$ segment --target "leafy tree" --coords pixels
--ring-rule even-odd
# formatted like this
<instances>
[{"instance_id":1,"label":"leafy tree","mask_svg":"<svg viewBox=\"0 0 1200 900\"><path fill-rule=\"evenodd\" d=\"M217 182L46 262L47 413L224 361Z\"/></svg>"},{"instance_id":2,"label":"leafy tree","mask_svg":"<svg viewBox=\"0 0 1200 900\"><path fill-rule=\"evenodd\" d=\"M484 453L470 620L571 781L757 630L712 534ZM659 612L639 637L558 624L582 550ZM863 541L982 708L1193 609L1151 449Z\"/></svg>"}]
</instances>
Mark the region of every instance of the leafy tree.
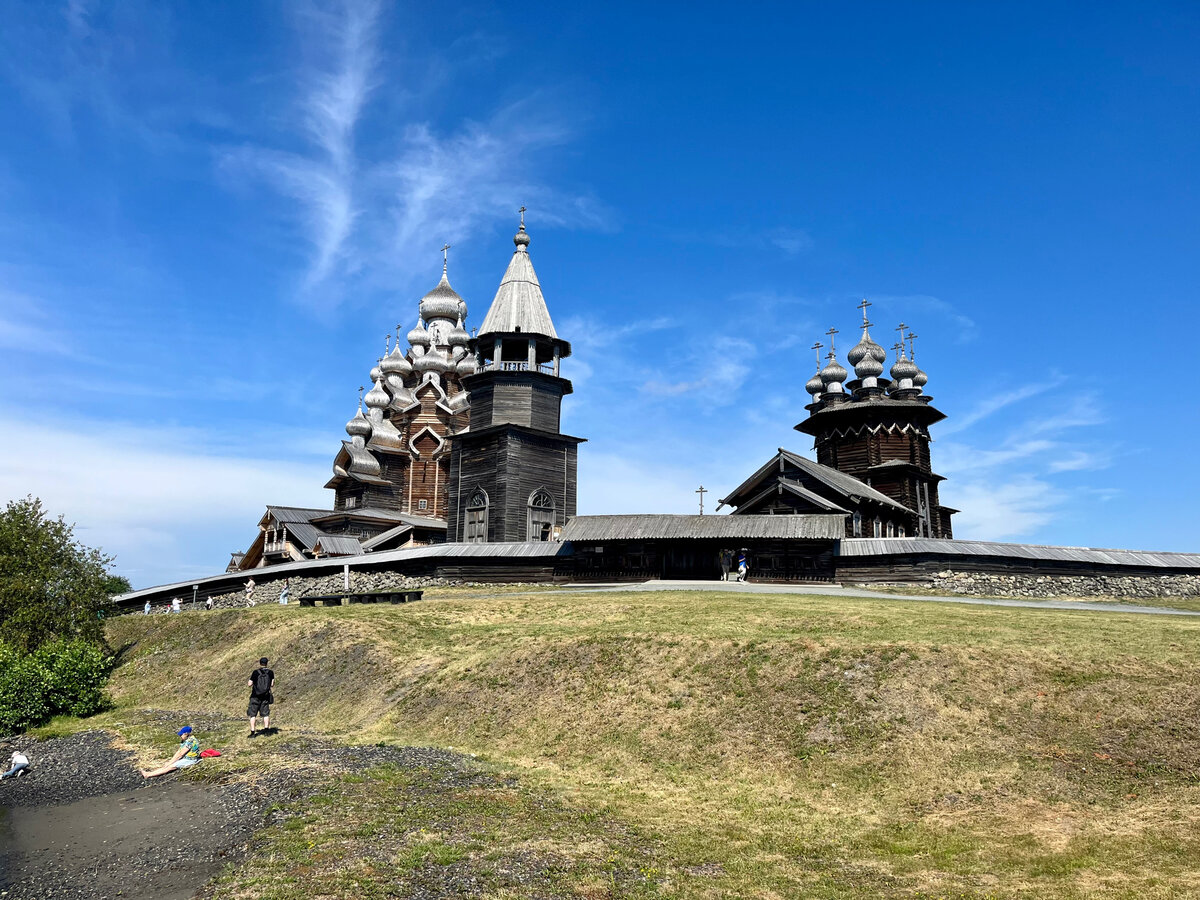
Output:
<instances>
[{"instance_id":1,"label":"leafy tree","mask_svg":"<svg viewBox=\"0 0 1200 900\"><path fill-rule=\"evenodd\" d=\"M107 576L105 584L105 591L110 596L126 593L132 591L132 585L127 577L113 574Z\"/></svg>"},{"instance_id":2,"label":"leafy tree","mask_svg":"<svg viewBox=\"0 0 1200 900\"><path fill-rule=\"evenodd\" d=\"M61 518L50 519L39 499L29 496L22 500L10 501L0 516L0 641L22 652L29 652L53 640L77 638L99 643L102 639L101 615L108 602L110 577L106 570L112 559L96 549L86 547L75 539L72 527Z\"/></svg>"}]
</instances>

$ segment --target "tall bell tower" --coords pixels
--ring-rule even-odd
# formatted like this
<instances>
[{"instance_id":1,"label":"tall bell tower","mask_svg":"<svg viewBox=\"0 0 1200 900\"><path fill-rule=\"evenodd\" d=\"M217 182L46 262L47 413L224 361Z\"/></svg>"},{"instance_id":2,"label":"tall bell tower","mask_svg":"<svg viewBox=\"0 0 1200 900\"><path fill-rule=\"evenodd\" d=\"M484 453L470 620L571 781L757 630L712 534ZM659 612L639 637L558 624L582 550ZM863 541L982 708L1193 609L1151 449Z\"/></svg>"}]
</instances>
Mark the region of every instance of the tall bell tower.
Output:
<instances>
[{"instance_id":1,"label":"tall bell tower","mask_svg":"<svg viewBox=\"0 0 1200 900\"><path fill-rule=\"evenodd\" d=\"M531 240L526 231L522 207L520 228L514 239L515 251L478 333L469 343L479 369L461 381L470 398L471 416L469 428L452 436L449 479L448 541L482 542L553 541L566 521L576 514L577 447L584 439L560 433L561 398L572 392L571 382L560 375L560 364L571 352L569 342L558 338L527 250Z\"/></svg>"}]
</instances>

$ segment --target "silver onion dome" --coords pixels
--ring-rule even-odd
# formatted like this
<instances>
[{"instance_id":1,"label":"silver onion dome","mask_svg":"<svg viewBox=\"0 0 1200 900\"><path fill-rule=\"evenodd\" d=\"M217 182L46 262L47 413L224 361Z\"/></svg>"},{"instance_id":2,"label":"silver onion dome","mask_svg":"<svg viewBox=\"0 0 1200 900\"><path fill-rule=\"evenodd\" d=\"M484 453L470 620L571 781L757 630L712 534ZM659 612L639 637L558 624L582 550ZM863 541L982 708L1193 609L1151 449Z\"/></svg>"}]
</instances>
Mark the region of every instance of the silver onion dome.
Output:
<instances>
[{"instance_id":1,"label":"silver onion dome","mask_svg":"<svg viewBox=\"0 0 1200 900\"><path fill-rule=\"evenodd\" d=\"M376 379L372 388L364 398L365 403L372 409L382 409L387 407L390 401L389 396L378 379Z\"/></svg>"},{"instance_id":2,"label":"silver onion dome","mask_svg":"<svg viewBox=\"0 0 1200 900\"><path fill-rule=\"evenodd\" d=\"M519 248L523 247L527 248L530 243L530 237L526 231L522 221L518 232L513 239L515 245Z\"/></svg>"},{"instance_id":3,"label":"silver onion dome","mask_svg":"<svg viewBox=\"0 0 1200 900\"><path fill-rule=\"evenodd\" d=\"M412 373L412 366L403 353L400 352L398 342L396 346L381 362L379 368L383 374L389 376L394 375L405 376Z\"/></svg>"},{"instance_id":4,"label":"silver onion dome","mask_svg":"<svg viewBox=\"0 0 1200 900\"><path fill-rule=\"evenodd\" d=\"M451 365L448 359L439 351L435 348L431 349L415 360L413 365L416 371L423 374L427 372L445 373L449 371Z\"/></svg>"},{"instance_id":5,"label":"silver onion dome","mask_svg":"<svg viewBox=\"0 0 1200 900\"><path fill-rule=\"evenodd\" d=\"M369 379L374 382L376 382L380 380L382 376L382 371L379 365L374 365L369 372Z\"/></svg>"},{"instance_id":6,"label":"silver onion dome","mask_svg":"<svg viewBox=\"0 0 1200 900\"><path fill-rule=\"evenodd\" d=\"M883 363L868 352L855 363L855 373L860 379L875 378L882 374L884 370Z\"/></svg>"},{"instance_id":7,"label":"silver onion dome","mask_svg":"<svg viewBox=\"0 0 1200 900\"><path fill-rule=\"evenodd\" d=\"M892 366L890 370L890 374L893 380L897 382L902 382L906 380L912 382L916 374L920 371L915 364L904 356L901 356Z\"/></svg>"},{"instance_id":8,"label":"silver onion dome","mask_svg":"<svg viewBox=\"0 0 1200 900\"><path fill-rule=\"evenodd\" d=\"M469 343L470 338L463 326L462 318L459 317L455 326L448 335L448 342L450 346L465 346Z\"/></svg>"},{"instance_id":9,"label":"silver onion dome","mask_svg":"<svg viewBox=\"0 0 1200 900\"><path fill-rule=\"evenodd\" d=\"M820 371L819 376L823 384L827 387L834 384L840 386L846 380L848 373L835 359L831 359L827 365Z\"/></svg>"},{"instance_id":10,"label":"silver onion dome","mask_svg":"<svg viewBox=\"0 0 1200 900\"><path fill-rule=\"evenodd\" d=\"M430 343L430 337L424 326L422 319L420 317L417 324L407 335L407 340L411 346L420 346L427 347Z\"/></svg>"},{"instance_id":11,"label":"silver onion dome","mask_svg":"<svg viewBox=\"0 0 1200 900\"><path fill-rule=\"evenodd\" d=\"M372 427L370 423L363 414L361 406L354 417L346 423L346 433L352 437L358 437L367 438L371 435Z\"/></svg>"},{"instance_id":12,"label":"silver onion dome","mask_svg":"<svg viewBox=\"0 0 1200 900\"><path fill-rule=\"evenodd\" d=\"M452 288L449 283L445 271L437 286L423 297L419 306L420 315L427 322L432 319L439 318L454 320L464 314L465 302Z\"/></svg>"},{"instance_id":13,"label":"silver onion dome","mask_svg":"<svg viewBox=\"0 0 1200 900\"><path fill-rule=\"evenodd\" d=\"M460 359L456 365L456 371L459 376L465 376L475 374L478 368L474 355L468 354Z\"/></svg>"},{"instance_id":14,"label":"silver onion dome","mask_svg":"<svg viewBox=\"0 0 1200 900\"><path fill-rule=\"evenodd\" d=\"M857 369L862 360L870 358L882 364L886 359L886 350L871 339L866 329L864 329L862 339L847 353L847 358L851 365Z\"/></svg>"},{"instance_id":15,"label":"silver onion dome","mask_svg":"<svg viewBox=\"0 0 1200 900\"><path fill-rule=\"evenodd\" d=\"M912 379L913 385L918 388L923 388L928 382L928 375L918 367L916 373Z\"/></svg>"},{"instance_id":16,"label":"silver onion dome","mask_svg":"<svg viewBox=\"0 0 1200 900\"><path fill-rule=\"evenodd\" d=\"M805 390L811 395L816 395L822 392L824 384L818 371L811 377L805 385Z\"/></svg>"}]
</instances>

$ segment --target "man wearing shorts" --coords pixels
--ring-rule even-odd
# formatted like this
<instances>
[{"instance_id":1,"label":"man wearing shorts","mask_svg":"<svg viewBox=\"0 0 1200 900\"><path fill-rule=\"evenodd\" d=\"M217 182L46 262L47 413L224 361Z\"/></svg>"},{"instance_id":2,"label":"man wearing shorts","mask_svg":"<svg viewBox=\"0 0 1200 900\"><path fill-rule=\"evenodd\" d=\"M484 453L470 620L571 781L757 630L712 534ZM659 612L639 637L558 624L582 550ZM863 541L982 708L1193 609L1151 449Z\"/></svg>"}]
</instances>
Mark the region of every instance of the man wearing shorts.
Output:
<instances>
[{"instance_id":1,"label":"man wearing shorts","mask_svg":"<svg viewBox=\"0 0 1200 900\"><path fill-rule=\"evenodd\" d=\"M268 660L265 656L259 659L260 666L252 672L248 682L251 692L247 713L249 719L250 737L254 737L256 733L256 722L259 715L263 716L263 731L270 730L270 705L273 700L272 690L275 677L273 672L268 666Z\"/></svg>"}]
</instances>

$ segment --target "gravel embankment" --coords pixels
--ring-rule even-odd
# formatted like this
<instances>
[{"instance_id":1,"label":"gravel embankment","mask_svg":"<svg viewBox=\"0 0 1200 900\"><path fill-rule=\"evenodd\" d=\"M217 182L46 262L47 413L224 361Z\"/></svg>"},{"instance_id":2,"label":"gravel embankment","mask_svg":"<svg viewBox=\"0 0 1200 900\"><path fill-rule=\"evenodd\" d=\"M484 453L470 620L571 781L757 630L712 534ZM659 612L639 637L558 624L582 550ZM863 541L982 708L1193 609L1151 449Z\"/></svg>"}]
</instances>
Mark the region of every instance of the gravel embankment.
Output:
<instances>
[{"instance_id":1,"label":"gravel embankment","mask_svg":"<svg viewBox=\"0 0 1200 900\"><path fill-rule=\"evenodd\" d=\"M285 732L262 737L264 751L275 760L255 780L217 784L174 775L143 781L131 754L115 748L106 732L94 731L39 743L21 736L0 746L4 758L18 747L29 756L32 766L27 775L0 783L0 900L43 900L47 898L175 900L190 898L227 865L244 857L255 831L288 815L278 809L268 814L267 809L314 794L328 777L389 764L413 768L436 767L458 780L478 777L468 757L434 748L359 746L331 746L318 736ZM150 712L150 721L161 719L164 727L179 727L180 713ZM190 719L203 740L204 716Z\"/></svg>"}]
</instances>

